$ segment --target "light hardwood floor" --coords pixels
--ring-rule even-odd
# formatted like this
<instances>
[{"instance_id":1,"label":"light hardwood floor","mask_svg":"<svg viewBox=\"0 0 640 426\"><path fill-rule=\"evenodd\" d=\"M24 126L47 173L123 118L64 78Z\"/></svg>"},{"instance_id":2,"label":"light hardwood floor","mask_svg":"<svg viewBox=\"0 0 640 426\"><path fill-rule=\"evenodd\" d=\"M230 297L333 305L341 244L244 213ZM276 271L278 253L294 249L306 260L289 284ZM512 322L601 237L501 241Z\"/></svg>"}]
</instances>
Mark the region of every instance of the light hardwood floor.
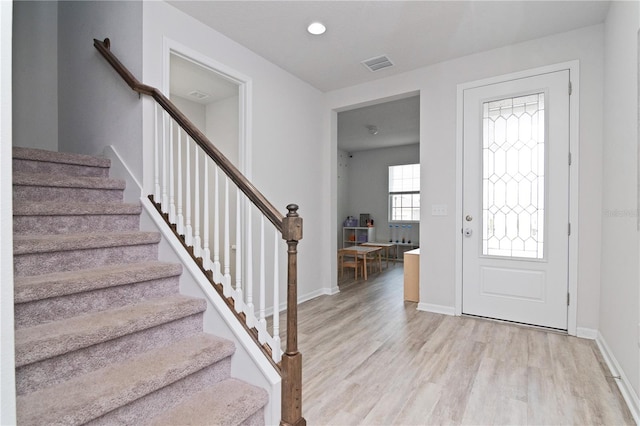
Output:
<instances>
[{"instance_id":1,"label":"light hardwood floor","mask_svg":"<svg viewBox=\"0 0 640 426\"><path fill-rule=\"evenodd\" d=\"M299 346L303 356L303 413L309 425L446 425L469 424L481 425L504 424L522 425L591 424L617 425L634 423L613 379L606 377L609 373L594 342L545 331L468 317L454 317L417 311L417 304L403 301L403 271L401 263L380 274L371 276L368 281L343 282L337 295L320 297L299 305Z\"/></svg>"}]
</instances>

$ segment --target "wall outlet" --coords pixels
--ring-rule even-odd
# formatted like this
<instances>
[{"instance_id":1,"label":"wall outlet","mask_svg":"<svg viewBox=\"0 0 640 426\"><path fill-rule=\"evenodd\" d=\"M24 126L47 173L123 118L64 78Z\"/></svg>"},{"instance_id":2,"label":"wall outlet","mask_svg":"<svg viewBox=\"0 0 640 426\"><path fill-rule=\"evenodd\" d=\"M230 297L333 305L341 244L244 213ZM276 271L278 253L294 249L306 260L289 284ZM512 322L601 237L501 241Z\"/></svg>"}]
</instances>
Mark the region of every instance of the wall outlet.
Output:
<instances>
[{"instance_id":1,"label":"wall outlet","mask_svg":"<svg viewBox=\"0 0 640 426\"><path fill-rule=\"evenodd\" d=\"M432 216L447 216L447 205L432 205Z\"/></svg>"}]
</instances>

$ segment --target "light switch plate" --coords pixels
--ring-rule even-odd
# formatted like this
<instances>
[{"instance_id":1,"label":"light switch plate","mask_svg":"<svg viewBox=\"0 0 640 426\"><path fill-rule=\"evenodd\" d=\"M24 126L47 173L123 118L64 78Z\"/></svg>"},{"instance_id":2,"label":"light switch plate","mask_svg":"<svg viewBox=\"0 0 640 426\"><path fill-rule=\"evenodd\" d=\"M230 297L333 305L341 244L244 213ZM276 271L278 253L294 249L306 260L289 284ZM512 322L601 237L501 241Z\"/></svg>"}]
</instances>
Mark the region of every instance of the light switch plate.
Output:
<instances>
[{"instance_id":1,"label":"light switch plate","mask_svg":"<svg viewBox=\"0 0 640 426\"><path fill-rule=\"evenodd\" d=\"M447 216L447 205L432 205L432 216Z\"/></svg>"}]
</instances>

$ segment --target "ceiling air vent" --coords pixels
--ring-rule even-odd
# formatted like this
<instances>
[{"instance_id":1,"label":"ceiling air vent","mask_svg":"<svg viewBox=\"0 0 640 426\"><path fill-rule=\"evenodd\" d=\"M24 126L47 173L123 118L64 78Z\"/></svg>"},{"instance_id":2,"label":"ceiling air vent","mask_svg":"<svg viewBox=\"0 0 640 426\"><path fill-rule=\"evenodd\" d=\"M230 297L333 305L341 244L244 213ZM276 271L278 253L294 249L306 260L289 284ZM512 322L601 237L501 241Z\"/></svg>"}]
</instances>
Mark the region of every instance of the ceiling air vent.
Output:
<instances>
[{"instance_id":1,"label":"ceiling air vent","mask_svg":"<svg viewBox=\"0 0 640 426\"><path fill-rule=\"evenodd\" d=\"M394 65L390 59L385 55L375 57L365 60L361 62L364 66L372 72L378 71L382 69L390 67Z\"/></svg>"},{"instance_id":2,"label":"ceiling air vent","mask_svg":"<svg viewBox=\"0 0 640 426\"><path fill-rule=\"evenodd\" d=\"M205 99L209 97L209 95L200 91L196 90L193 91L189 93L188 94L188 95L195 98L199 100L201 100Z\"/></svg>"}]
</instances>

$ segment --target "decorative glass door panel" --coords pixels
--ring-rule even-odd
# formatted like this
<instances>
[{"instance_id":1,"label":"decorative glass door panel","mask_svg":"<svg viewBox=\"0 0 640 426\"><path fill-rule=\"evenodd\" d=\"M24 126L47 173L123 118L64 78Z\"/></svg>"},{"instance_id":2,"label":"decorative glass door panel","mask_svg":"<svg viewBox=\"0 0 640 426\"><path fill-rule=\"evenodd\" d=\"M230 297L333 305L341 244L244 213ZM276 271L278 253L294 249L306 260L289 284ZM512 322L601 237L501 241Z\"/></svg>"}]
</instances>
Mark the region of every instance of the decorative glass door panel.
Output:
<instances>
[{"instance_id":1,"label":"decorative glass door panel","mask_svg":"<svg viewBox=\"0 0 640 426\"><path fill-rule=\"evenodd\" d=\"M545 150L545 125L544 92L508 98L482 103L482 137L483 201L482 218L483 222L482 255L491 256L518 257L540 259L544 258L544 234L545 212L544 206Z\"/></svg>"}]
</instances>

